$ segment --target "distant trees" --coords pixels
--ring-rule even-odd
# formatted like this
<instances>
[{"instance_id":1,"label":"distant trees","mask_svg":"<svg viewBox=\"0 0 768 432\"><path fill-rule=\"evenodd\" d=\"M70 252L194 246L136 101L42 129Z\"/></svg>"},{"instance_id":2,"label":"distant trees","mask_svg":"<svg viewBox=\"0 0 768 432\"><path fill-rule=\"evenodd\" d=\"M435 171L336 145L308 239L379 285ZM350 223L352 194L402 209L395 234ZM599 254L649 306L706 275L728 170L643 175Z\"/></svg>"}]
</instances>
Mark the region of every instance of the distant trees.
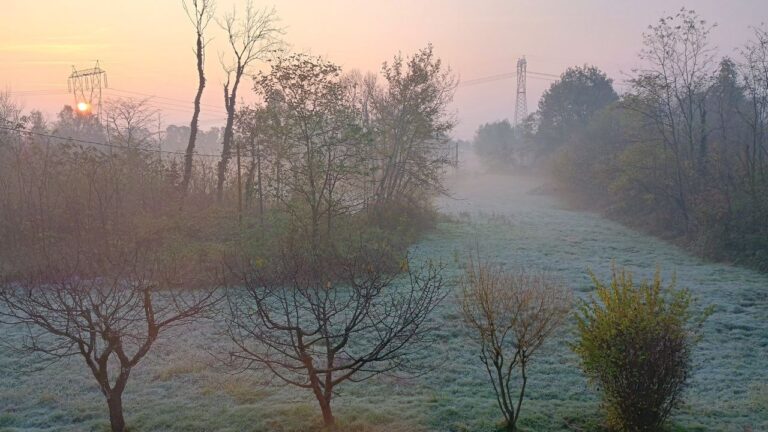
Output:
<instances>
[{"instance_id":1,"label":"distant trees","mask_svg":"<svg viewBox=\"0 0 768 432\"><path fill-rule=\"evenodd\" d=\"M145 149L158 140L153 131L156 130L158 111L150 106L147 99L142 100L127 98L109 100L106 108L107 114L106 127L109 131L113 145L131 149Z\"/></svg>"},{"instance_id":2,"label":"distant trees","mask_svg":"<svg viewBox=\"0 0 768 432\"><path fill-rule=\"evenodd\" d=\"M537 113L538 121L536 141L540 151L548 152L568 143L574 135L585 128L595 113L619 99L612 86L612 80L596 67L584 65L585 66L568 68L561 76L541 97Z\"/></svg>"},{"instance_id":3,"label":"distant trees","mask_svg":"<svg viewBox=\"0 0 768 432\"><path fill-rule=\"evenodd\" d=\"M528 381L528 367L537 351L559 326L563 324L569 314L572 294L558 281L547 273L530 273L523 270L508 272L499 267L483 262L478 258L469 261L464 278L461 283L460 306L464 322L473 333L473 338L480 346L480 359L486 369L500 410L504 417L506 430L513 432L518 430L517 426Z\"/></svg>"},{"instance_id":4,"label":"distant trees","mask_svg":"<svg viewBox=\"0 0 768 432\"><path fill-rule=\"evenodd\" d=\"M85 115L80 114L69 105L65 105L58 114L53 130L54 134L60 136L67 138L72 138L98 142L105 141L107 133L103 124L99 123L97 117L89 114Z\"/></svg>"},{"instance_id":5,"label":"distant trees","mask_svg":"<svg viewBox=\"0 0 768 432\"><path fill-rule=\"evenodd\" d=\"M570 145L556 156L555 173L566 190L620 219L678 241L704 256L739 262L762 269L768 268L768 230L762 221L768 218L768 124L766 67L768 38L764 29L755 29L753 40L744 45L739 59L724 58L717 63L709 39L713 27L691 10L682 9L678 14L663 18L644 35L644 47L640 54L645 66L637 71L629 89L622 98L591 117L586 125L568 126L561 130L570 136ZM547 134L548 125L542 119L538 134Z\"/></svg>"},{"instance_id":6,"label":"distant trees","mask_svg":"<svg viewBox=\"0 0 768 432\"><path fill-rule=\"evenodd\" d=\"M513 155L515 146L519 143L514 129L508 120L503 120L484 124L478 127L474 137L473 144L475 153L483 159L488 164L492 166L498 166L510 162Z\"/></svg>"},{"instance_id":7,"label":"distant trees","mask_svg":"<svg viewBox=\"0 0 768 432\"><path fill-rule=\"evenodd\" d=\"M581 137L594 117L619 99L614 89L612 80L596 67L585 65L569 68L544 93L539 102L538 111L529 115L520 125L512 125L506 120L483 124L476 131L473 144L476 152L487 166L494 167L528 166L537 160L547 159L557 152L569 152L571 147L577 143L584 141Z\"/></svg>"},{"instance_id":8,"label":"distant trees","mask_svg":"<svg viewBox=\"0 0 768 432\"><path fill-rule=\"evenodd\" d=\"M675 289L674 284L665 287L657 270L653 281L634 282L631 274L622 269L614 269L610 283L606 285L592 275L596 291L595 297L580 306L577 318L578 338L573 350L580 356L582 369L600 390L604 401L609 425L617 430L633 432L650 432L662 430L664 422L682 400L682 393L691 374L691 354L695 340L696 321L690 309L691 297L688 291Z\"/></svg>"}]
</instances>

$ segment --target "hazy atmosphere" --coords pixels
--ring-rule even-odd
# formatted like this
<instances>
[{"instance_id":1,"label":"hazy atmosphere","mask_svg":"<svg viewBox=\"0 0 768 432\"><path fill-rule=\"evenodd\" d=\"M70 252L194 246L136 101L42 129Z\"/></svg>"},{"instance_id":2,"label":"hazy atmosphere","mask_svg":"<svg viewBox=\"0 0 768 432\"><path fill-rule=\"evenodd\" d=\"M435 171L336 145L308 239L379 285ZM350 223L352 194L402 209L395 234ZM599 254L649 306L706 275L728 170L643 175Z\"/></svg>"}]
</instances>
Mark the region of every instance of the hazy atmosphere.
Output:
<instances>
[{"instance_id":1,"label":"hazy atmosphere","mask_svg":"<svg viewBox=\"0 0 768 432\"><path fill-rule=\"evenodd\" d=\"M0 432L273 432L749 432L768 431L768 23L768 3L761 1L381 1L140 0L130 1L8 1L0 18Z\"/></svg>"},{"instance_id":2,"label":"hazy atmosphere","mask_svg":"<svg viewBox=\"0 0 768 432\"><path fill-rule=\"evenodd\" d=\"M463 81L515 72L515 61L525 54L530 70L557 75L570 65L595 64L616 80L617 91L625 88L618 82L639 65L636 54L642 46L641 33L660 16L674 12L686 4L655 0L641 2L607 1L491 1L473 2L461 0L362 2L337 0L316 2L294 0L268 3L279 11L279 26L285 29L284 41L295 51L325 56L348 70L377 71L383 61L396 52L408 53L431 41L438 48L441 57ZM10 0L0 21L0 85L12 92L35 92L17 95L17 99L52 116L67 102L66 79L74 65L85 69L97 59L108 72L112 90L107 90L107 95L124 96L133 91L191 102L189 90L197 85L186 18L175 1L138 0L118 3L88 0L75 2L44 0L28 2ZM509 78L457 90L452 106L459 120L454 132L459 139L470 139L479 123L513 117L515 81ZM732 55L750 35L750 28L766 20L766 5L761 0L728 2L727 8L722 1L700 1L687 5L718 26L711 39L721 55ZM200 124L205 127L217 125L223 117L219 92L211 90L203 95L204 108ZM190 107L159 98L152 101L163 109L163 118L170 124L189 118ZM528 83L528 103L533 107L543 91L551 84L552 77L531 78ZM208 65L211 84L223 81L216 55L210 55ZM225 36L211 28L210 53L218 52L226 42ZM217 1L218 10L229 10L236 1Z\"/></svg>"}]
</instances>

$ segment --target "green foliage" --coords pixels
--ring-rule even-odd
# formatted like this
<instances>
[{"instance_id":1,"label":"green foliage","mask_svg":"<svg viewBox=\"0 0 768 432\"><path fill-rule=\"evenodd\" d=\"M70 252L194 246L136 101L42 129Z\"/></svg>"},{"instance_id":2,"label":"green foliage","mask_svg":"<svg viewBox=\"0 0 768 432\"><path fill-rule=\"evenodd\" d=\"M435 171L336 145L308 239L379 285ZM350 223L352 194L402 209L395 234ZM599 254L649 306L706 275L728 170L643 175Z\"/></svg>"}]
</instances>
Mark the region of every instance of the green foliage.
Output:
<instances>
[{"instance_id":1,"label":"green foliage","mask_svg":"<svg viewBox=\"0 0 768 432\"><path fill-rule=\"evenodd\" d=\"M538 113L539 123L536 140L544 150L552 150L561 146L571 139L574 133L586 127L593 115L605 107L616 101L618 97L612 86L612 80L595 66L569 67L561 76L559 81L555 82L542 96L540 100Z\"/></svg>"},{"instance_id":2,"label":"green foliage","mask_svg":"<svg viewBox=\"0 0 768 432\"><path fill-rule=\"evenodd\" d=\"M492 167L509 163L513 148L518 144L514 130L509 121L505 119L506 120L483 124L476 130L473 142L473 146L476 154Z\"/></svg>"},{"instance_id":3,"label":"green foliage","mask_svg":"<svg viewBox=\"0 0 768 432\"><path fill-rule=\"evenodd\" d=\"M673 409L680 405L683 391L691 374L691 354L695 339L694 318L690 310L691 296L686 289L676 289L674 283L664 286L658 269L652 281L634 282L630 272L614 268L610 284L606 285L591 273L597 296L582 304L577 315L578 340L573 347L581 360L581 367L601 391L609 425L618 430L632 432L659 431Z\"/></svg>"}]
</instances>

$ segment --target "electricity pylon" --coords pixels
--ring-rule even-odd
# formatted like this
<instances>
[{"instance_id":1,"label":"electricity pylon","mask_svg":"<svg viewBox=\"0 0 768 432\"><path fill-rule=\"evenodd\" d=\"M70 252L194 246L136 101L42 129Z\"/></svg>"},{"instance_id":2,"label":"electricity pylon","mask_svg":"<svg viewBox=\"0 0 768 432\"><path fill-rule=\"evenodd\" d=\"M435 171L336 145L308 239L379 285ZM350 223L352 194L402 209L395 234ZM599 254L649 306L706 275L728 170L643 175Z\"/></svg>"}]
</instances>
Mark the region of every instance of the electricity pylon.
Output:
<instances>
[{"instance_id":1,"label":"electricity pylon","mask_svg":"<svg viewBox=\"0 0 768 432\"><path fill-rule=\"evenodd\" d=\"M517 78L516 103L514 122L514 126L518 126L527 116L527 106L526 83L526 75L527 63L524 56L517 60L517 73L516 71Z\"/></svg>"},{"instance_id":2,"label":"electricity pylon","mask_svg":"<svg viewBox=\"0 0 768 432\"><path fill-rule=\"evenodd\" d=\"M95 100L96 111L99 121L101 121L102 107L102 88L108 88L106 71L100 68L98 59L94 68L78 70L73 65L71 74L68 79L68 91L73 93L75 101L75 106L78 111L83 114L92 113Z\"/></svg>"}]
</instances>

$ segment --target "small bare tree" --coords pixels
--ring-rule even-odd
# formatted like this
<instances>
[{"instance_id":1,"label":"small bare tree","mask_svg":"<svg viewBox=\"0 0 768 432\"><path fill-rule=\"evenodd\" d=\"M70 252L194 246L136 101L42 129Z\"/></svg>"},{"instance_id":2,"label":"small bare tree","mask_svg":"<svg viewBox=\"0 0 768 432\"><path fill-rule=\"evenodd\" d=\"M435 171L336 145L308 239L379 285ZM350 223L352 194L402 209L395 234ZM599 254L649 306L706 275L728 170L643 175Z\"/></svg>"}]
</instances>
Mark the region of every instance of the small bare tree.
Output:
<instances>
[{"instance_id":1,"label":"small bare tree","mask_svg":"<svg viewBox=\"0 0 768 432\"><path fill-rule=\"evenodd\" d=\"M245 16L239 20L235 11L225 15L220 24L227 34L227 39L231 49L232 59L228 64L222 57L221 63L227 75L227 79L223 86L225 107L227 116L223 139L222 153L218 168L217 197L222 200L227 167L231 156L234 133L233 129L236 111L237 93L242 78L251 64L257 61L265 59L267 55L278 47L280 42L277 37L282 31L276 27L277 15L274 9L258 9L249 0L246 4Z\"/></svg>"},{"instance_id":2,"label":"small bare tree","mask_svg":"<svg viewBox=\"0 0 768 432\"><path fill-rule=\"evenodd\" d=\"M191 176L196 140L198 129L198 121L201 109L200 107L202 95L206 84L206 80L204 71L205 55L205 48L207 44L205 40L205 30L213 17L216 3L212 0L191 0L191 8L186 1L181 2L185 11L196 32L196 38L195 53L197 62L198 82L198 86L194 102L194 109L192 118L190 124L190 133L187 148L185 153L183 177L182 182L182 192L187 192Z\"/></svg>"},{"instance_id":3,"label":"small bare tree","mask_svg":"<svg viewBox=\"0 0 768 432\"><path fill-rule=\"evenodd\" d=\"M236 348L230 355L246 368L261 366L289 385L311 390L320 405L325 426L334 430L335 424L331 402L338 386L346 381L360 381L394 370L408 370L423 343L429 342L432 328L426 321L432 311L445 296L440 268L430 265L420 272L409 268L407 259L401 263L407 277L402 280L382 267L388 259L375 252L359 254L352 258L323 259L295 253L284 253L278 261L259 268L251 265L243 275L244 289L230 289L227 297L231 314L228 324L229 334Z\"/></svg>"},{"instance_id":4,"label":"small bare tree","mask_svg":"<svg viewBox=\"0 0 768 432\"><path fill-rule=\"evenodd\" d=\"M107 402L112 432L126 431L122 402L123 394L132 370L147 354L158 337L169 328L187 323L202 314L214 302L213 291L177 290L185 281L179 273L141 266L139 257L143 249L129 255L106 260L84 254L77 254L66 260L51 260L20 273L7 275L0 286L0 322L19 326L28 334L22 351L58 359L71 356L80 356L89 368Z\"/></svg>"},{"instance_id":5,"label":"small bare tree","mask_svg":"<svg viewBox=\"0 0 768 432\"><path fill-rule=\"evenodd\" d=\"M111 137L115 144L130 149L142 149L154 144L152 130L154 129L158 111L149 104L149 99L119 98L111 100L107 103L107 122Z\"/></svg>"},{"instance_id":6,"label":"small bare tree","mask_svg":"<svg viewBox=\"0 0 768 432\"><path fill-rule=\"evenodd\" d=\"M478 257L469 261L462 284L461 299L461 310L465 323L474 333L474 338L480 345L480 359L486 369L500 409L504 417L507 431L515 431L528 381L528 367L534 355L548 338L564 321L570 309L572 295L559 281L545 273L530 273L523 270L507 272L500 267L484 263Z\"/></svg>"}]
</instances>

